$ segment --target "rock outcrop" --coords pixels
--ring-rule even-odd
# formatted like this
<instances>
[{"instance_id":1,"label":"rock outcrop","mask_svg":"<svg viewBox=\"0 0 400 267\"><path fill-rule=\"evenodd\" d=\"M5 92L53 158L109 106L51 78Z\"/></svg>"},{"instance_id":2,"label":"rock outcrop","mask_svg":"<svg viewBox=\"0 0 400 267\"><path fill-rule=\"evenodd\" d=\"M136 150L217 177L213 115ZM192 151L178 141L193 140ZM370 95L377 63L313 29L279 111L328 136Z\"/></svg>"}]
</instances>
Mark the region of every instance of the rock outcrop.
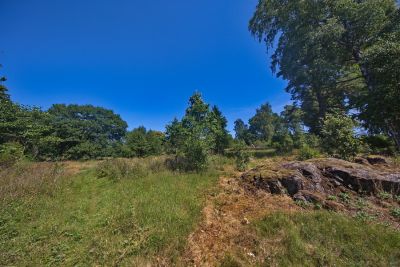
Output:
<instances>
[{"instance_id":1,"label":"rock outcrop","mask_svg":"<svg viewBox=\"0 0 400 267\"><path fill-rule=\"evenodd\" d=\"M335 195L345 192L351 192L356 194L373 196L383 192L396 196L400 195L400 170L388 167L388 162L383 158L373 157L375 158L366 158L364 162L357 163L353 163L338 159L331 158L289 162L281 163L272 163L260 166L245 173L242 177L242 181L259 189L264 190L273 194L287 194L296 200L325 203L329 195Z\"/></svg>"}]
</instances>

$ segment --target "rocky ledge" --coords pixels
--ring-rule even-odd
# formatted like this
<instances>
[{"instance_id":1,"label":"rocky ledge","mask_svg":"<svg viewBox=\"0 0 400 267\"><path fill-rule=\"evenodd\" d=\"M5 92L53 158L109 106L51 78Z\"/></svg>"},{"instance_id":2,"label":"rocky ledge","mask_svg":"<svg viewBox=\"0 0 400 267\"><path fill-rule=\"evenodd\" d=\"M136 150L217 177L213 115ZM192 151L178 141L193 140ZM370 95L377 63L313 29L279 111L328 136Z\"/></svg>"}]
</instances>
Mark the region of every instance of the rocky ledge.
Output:
<instances>
[{"instance_id":1,"label":"rocky ledge","mask_svg":"<svg viewBox=\"0 0 400 267\"><path fill-rule=\"evenodd\" d=\"M297 201L304 201L308 202L319 203L328 208L338 209L338 205L330 199L341 194L349 194L374 197L383 194L393 199L399 199L400 193L400 169L390 164L385 158L377 157L357 158L354 163L338 159L331 158L315 159L304 161L282 162L278 163L270 162L255 168L247 172L242 175L242 182L249 187L263 190L273 194L287 194Z\"/></svg>"}]
</instances>

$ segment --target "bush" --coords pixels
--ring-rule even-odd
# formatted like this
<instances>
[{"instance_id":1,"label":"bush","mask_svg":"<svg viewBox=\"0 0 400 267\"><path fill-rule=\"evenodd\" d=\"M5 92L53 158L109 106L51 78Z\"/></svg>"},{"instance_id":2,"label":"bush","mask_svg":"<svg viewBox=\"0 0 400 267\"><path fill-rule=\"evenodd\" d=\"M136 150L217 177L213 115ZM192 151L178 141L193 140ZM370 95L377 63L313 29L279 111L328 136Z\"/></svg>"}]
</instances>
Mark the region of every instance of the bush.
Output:
<instances>
[{"instance_id":1,"label":"bush","mask_svg":"<svg viewBox=\"0 0 400 267\"><path fill-rule=\"evenodd\" d=\"M322 146L325 152L332 156L348 160L357 155L360 147L360 141L356 138L354 130L355 126L355 122L348 116L344 114L336 113L334 114L328 114L325 119L322 129Z\"/></svg>"},{"instance_id":2,"label":"bush","mask_svg":"<svg viewBox=\"0 0 400 267\"><path fill-rule=\"evenodd\" d=\"M0 166L4 168L5 167L9 167L13 165L24 157L24 149L22 145L18 143L14 142L10 142L4 144L0 146Z\"/></svg>"},{"instance_id":3,"label":"bush","mask_svg":"<svg viewBox=\"0 0 400 267\"><path fill-rule=\"evenodd\" d=\"M244 171L247 167L248 164L250 160L249 154L246 150L245 152L246 147L244 142L242 141L241 141L235 145L234 148L234 154L236 162L236 169L240 171Z\"/></svg>"},{"instance_id":4,"label":"bush","mask_svg":"<svg viewBox=\"0 0 400 267\"><path fill-rule=\"evenodd\" d=\"M109 159L111 160L106 160L100 163L99 164L96 169L96 176L99 178L105 178L116 181L126 178L133 178L148 175L147 171L146 166L138 161L132 161L125 159Z\"/></svg>"},{"instance_id":5,"label":"bush","mask_svg":"<svg viewBox=\"0 0 400 267\"><path fill-rule=\"evenodd\" d=\"M305 145L299 150L298 160L306 160L314 158L316 158L320 157L320 152L316 149L309 147L311 146Z\"/></svg>"},{"instance_id":6,"label":"bush","mask_svg":"<svg viewBox=\"0 0 400 267\"><path fill-rule=\"evenodd\" d=\"M150 157L146 158L123 159L119 158L109 159L103 161L99 163L95 169L97 178L105 178L116 181L118 180L125 179L144 177L154 173L158 173L163 172L167 170L166 160L165 157Z\"/></svg>"},{"instance_id":7,"label":"bush","mask_svg":"<svg viewBox=\"0 0 400 267\"><path fill-rule=\"evenodd\" d=\"M205 170L208 166L208 161L209 155L206 144L201 140L197 140L193 138L189 138L186 143L183 152L183 166L182 166L185 171L191 171L200 172Z\"/></svg>"},{"instance_id":8,"label":"bush","mask_svg":"<svg viewBox=\"0 0 400 267\"><path fill-rule=\"evenodd\" d=\"M275 141L273 145L275 149L276 147L277 152L282 153L287 153L292 151L294 147L294 142L292 136L289 134L285 134L283 135L278 137L276 143Z\"/></svg>"}]
</instances>

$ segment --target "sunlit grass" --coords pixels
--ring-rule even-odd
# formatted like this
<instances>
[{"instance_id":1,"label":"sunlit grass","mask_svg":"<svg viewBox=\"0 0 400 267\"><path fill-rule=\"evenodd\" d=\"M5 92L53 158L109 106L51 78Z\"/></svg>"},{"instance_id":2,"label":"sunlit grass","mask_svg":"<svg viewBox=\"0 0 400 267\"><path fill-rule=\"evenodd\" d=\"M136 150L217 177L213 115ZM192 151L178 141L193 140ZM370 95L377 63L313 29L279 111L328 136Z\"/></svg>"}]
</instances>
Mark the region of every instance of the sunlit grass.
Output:
<instances>
[{"instance_id":1,"label":"sunlit grass","mask_svg":"<svg viewBox=\"0 0 400 267\"><path fill-rule=\"evenodd\" d=\"M158 259L174 262L183 250L188 235L193 229L200 217L203 202L207 192L217 180L218 174L214 173L196 174L177 174L165 170L158 173L151 173L145 176L116 180L97 177L93 169L80 174L66 182L52 194L39 194L16 199L14 201L1 203L0 226L0 265L36 266L49 265L132 265L153 263Z\"/></svg>"},{"instance_id":2,"label":"sunlit grass","mask_svg":"<svg viewBox=\"0 0 400 267\"><path fill-rule=\"evenodd\" d=\"M265 262L271 264L271 261L279 266L400 266L400 232L388 227L376 224L366 224L365 222L334 213L323 211L315 211L313 212L288 214L284 213L276 213L272 214L255 224L257 234L260 238L260 243L268 244L268 249L273 252Z\"/></svg>"}]
</instances>

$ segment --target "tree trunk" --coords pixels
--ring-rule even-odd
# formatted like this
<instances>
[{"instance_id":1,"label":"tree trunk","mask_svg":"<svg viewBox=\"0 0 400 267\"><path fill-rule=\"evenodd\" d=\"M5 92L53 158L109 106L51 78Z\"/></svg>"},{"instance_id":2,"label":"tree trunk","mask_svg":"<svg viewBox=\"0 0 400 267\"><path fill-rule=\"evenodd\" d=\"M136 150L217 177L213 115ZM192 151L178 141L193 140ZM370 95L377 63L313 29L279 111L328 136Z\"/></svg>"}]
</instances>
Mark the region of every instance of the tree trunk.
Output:
<instances>
[{"instance_id":1,"label":"tree trunk","mask_svg":"<svg viewBox=\"0 0 400 267\"><path fill-rule=\"evenodd\" d=\"M362 61L362 53L359 48L354 48L352 52L353 57L355 61L356 61L360 68L361 73L364 79L367 86L369 92L372 92L373 88L373 86L371 76L367 68L363 62Z\"/></svg>"}]
</instances>

